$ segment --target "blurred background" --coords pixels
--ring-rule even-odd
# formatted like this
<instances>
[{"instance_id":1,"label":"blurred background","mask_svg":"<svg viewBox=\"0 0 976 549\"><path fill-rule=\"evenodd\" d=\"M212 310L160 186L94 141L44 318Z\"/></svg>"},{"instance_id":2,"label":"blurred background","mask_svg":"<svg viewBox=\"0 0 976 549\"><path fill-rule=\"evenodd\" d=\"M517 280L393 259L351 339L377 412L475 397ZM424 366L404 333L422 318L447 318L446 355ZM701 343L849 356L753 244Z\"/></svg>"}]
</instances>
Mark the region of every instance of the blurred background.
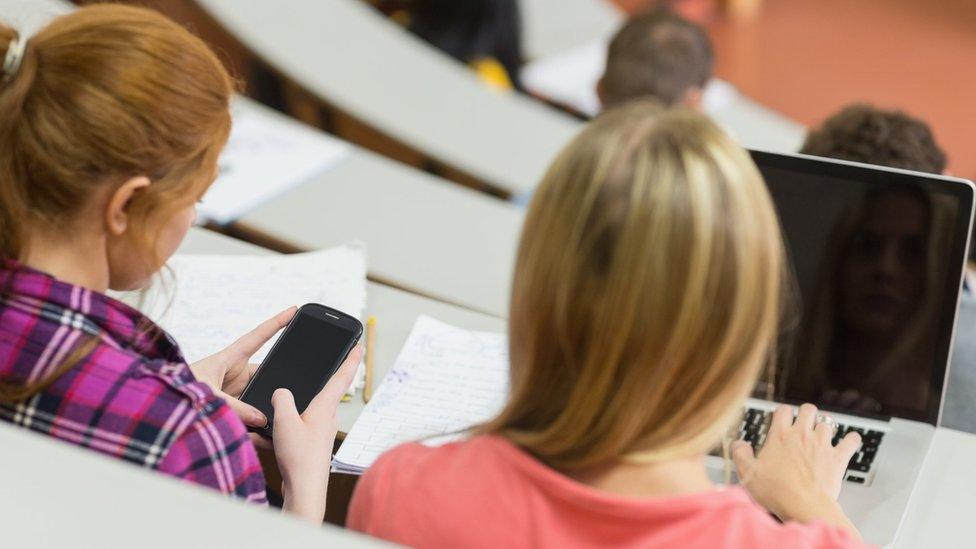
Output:
<instances>
[{"instance_id":1,"label":"blurred background","mask_svg":"<svg viewBox=\"0 0 976 549\"><path fill-rule=\"evenodd\" d=\"M562 9L559 0L439 0L349 0L368 3L404 27L458 57L479 49L486 51L502 66L478 67L489 82L506 77L515 87L520 85L519 66L599 38L607 38L626 17L664 4L703 27L712 39L716 56L715 75L735 86L743 95L806 126L816 125L848 103L867 102L882 108L897 108L928 122L949 157L949 173L969 178L976 178L976 156L970 134L976 121L976 0L588 0L606 6L576 15ZM136 4L149 5L190 26L219 50L233 70L245 81L247 95L364 146L429 171L430 163L422 154L310 96L258 60L192 0L134 0ZM450 179L463 180L466 175L433 170Z\"/></svg>"}]
</instances>

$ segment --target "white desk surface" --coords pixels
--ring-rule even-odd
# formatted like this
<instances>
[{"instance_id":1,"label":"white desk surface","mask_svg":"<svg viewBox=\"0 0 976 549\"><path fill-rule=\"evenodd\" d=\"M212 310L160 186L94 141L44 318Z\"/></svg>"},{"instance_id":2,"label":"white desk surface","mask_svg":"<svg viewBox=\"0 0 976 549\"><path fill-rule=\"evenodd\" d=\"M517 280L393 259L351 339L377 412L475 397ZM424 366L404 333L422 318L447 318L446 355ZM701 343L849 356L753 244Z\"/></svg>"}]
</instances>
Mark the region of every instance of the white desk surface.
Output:
<instances>
[{"instance_id":1,"label":"white desk surface","mask_svg":"<svg viewBox=\"0 0 976 549\"><path fill-rule=\"evenodd\" d=\"M808 131L805 126L759 103L744 95L738 93L727 105L708 113L715 120L730 131L738 143L746 148L779 153L796 153L802 146Z\"/></svg>"},{"instance_id":2,"label":"white desk surface","mask_svg":"<svg viewBox=\"0 0 976 549\"><path fill-rule=\"evenodd\" d=\"M377 322L377 336L375 342L375 389L392 366L417 317L423 313L448 323L468 329L504 332L507 324L501 319L473 312L375 283L368 283L366 315L376 316ZM207 230L194 228L190 232L178 252L192 254L264 254L273 252ZM348 432L364 407L361 396L357 395L352 401L340 405L339 413L342 432Z\"/></svg>"},{"instance_id":3,"label":"white desk surface","mask_svg":"<svg viewBox=\"0 0 976 549\"><path fill-rule=\"evenodd\" d=\"M957 548L976 546L973 521L976 504L976 435L940 428L936 432L930 453L924 466L904 523L894 546L905 549L922 547Z\"/></svg>"},{"instance_id":4,"label":"white desk surface","mask_svg":"<svg viewBox=\"0 0 976 549\"><path fill-rule=\"evenodd\" d=\"M609 39L626 19L626 15L608 0L518 0L523 25L522 40L523 54L528 61L545 58L591 41L601 39Z\"/></svg>"},{"instance_id":5,"label":"white desk surface","mask_svg":"<svg viewBox=\"0 0 976 549\"><path fill-rule=\"evenodd\" d=\"M264 549L271 547L303 547L319 549L331 547L391 547L385 543L330 525L316 527L283 515L279 512L223 496L213 491L126 463L0 421L0 514L3 518L3 547L62 548L119 548L170 549L182 547L224 547Z\"/></svg>"},{"instance_id":6,"label":"white desk surface","mask_svg":"<svg viewBox=\"0 0 976 549\"><path fill-rule=\"evenodd\" d=\"M239 223L304 249L320 249L359 239L367 245L369 276L408 290L500 317L506 317L510 284L523 213L517 206L453 184L356 147L342 163L308 182L287 191L241 217Z\"/></svg>"},{"instance_id":7,"label":"white desk surface","mask_svg":"<svg viewBox=\"0 0 976 549\"><path fill-rule=\"evenodd\" d=\"M493 91L478 80L465 66L413 36L360 0L295 0L285 3L262 0L197 0L198 4L265 61L314 94L372 126L443 163L465 171L475 177L516 194L533 189L558 151L580 127L576 120L518 94Z\"/></svg>"},{"instance_id":8,"label":"white desk surface","mask_svg":"<svg viewBox=\"0 0 976 549\"><path fill-rule=\"evenodd\" d=\"M30 35L35 33L52 18L69 12L75 7L66 0L0 0L0 21L18 31L23 35Z\"/></svg>"}]
</instances>

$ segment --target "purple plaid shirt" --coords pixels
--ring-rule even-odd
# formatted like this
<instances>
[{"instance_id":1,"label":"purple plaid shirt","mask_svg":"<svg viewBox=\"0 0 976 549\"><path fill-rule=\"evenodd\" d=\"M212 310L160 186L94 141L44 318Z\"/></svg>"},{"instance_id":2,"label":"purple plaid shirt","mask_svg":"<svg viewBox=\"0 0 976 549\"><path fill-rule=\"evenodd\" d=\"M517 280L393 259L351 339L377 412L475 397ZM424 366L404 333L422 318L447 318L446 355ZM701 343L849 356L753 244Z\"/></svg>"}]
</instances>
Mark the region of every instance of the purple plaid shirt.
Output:
<instances>
[{"instance_id":1,"label":"purple plaid shirt","mask_svg":"<svg viewBox=\"0 0 976 549\"><path fill-rule=\"evenodd\" d=\"M0 262L0 383L16 386L34 383L45 378L87 342L93 349L39 394L19 403L0 403L0 419L146 467L258 503L266 503L264 477L254 448L241 421L223 400L193 376L179 350L166 333L135 310L104 295L60 281L11 261Z\"/></svg>"}]
</instances>

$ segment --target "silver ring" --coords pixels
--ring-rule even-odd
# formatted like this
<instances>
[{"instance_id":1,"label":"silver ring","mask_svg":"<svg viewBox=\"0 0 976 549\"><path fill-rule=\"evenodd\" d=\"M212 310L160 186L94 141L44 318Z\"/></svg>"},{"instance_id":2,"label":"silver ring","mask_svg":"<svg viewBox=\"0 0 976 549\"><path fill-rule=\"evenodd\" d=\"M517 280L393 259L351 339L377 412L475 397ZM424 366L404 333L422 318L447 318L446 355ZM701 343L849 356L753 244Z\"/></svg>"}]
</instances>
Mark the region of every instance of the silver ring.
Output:
<instances>
[{"instance_id":1,"label":"silver ring","mask_svg":"<svg viewBox=\"0 0 976 549\"><path fill-rule=\"evenodd\" d=\"M837 425L836 421L831 417L827 415L823 414L817 414L816 419L816 424L824 424L836 429Z\"/></svg>"}]
</instances>

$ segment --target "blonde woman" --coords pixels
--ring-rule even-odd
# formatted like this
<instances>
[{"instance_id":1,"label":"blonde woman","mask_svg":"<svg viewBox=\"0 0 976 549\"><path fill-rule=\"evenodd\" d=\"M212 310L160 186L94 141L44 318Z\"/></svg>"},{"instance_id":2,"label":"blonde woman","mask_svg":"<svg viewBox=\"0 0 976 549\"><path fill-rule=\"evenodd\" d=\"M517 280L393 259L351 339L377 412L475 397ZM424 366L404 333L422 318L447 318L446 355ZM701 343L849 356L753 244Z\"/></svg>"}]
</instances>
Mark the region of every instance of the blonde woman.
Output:
<instances>
[{"instance_id":1,"label":"blonde woman","mask_svg":"<svg viewBox=\"0 0 976 549\"><path fill-rule=\"evenodd\" d=\"M761 178L746 153L703 116L686 111L665 112L643 101L612 110L597 118L563 151L544 178L528 213L518 254L510 321L511 395L503 411L466 441L433 448L411 443L384 455L361 480L351 506L349 525L356 530L415 547L564 547L600 545L618 547L833 547L858 545L858 534L836 502L846 464L860 444L855 434L832 448L829 427L815 424L816 408L805 404L795 422L789 408L776 411L769 441L757 458L748 445L732 448L745 487L717 487L705 468L706 453L718 446L774 351L784 276L784 254L777 219ZM786 522L774 521L767 509Z\"/></svg>"}]
</instances>

